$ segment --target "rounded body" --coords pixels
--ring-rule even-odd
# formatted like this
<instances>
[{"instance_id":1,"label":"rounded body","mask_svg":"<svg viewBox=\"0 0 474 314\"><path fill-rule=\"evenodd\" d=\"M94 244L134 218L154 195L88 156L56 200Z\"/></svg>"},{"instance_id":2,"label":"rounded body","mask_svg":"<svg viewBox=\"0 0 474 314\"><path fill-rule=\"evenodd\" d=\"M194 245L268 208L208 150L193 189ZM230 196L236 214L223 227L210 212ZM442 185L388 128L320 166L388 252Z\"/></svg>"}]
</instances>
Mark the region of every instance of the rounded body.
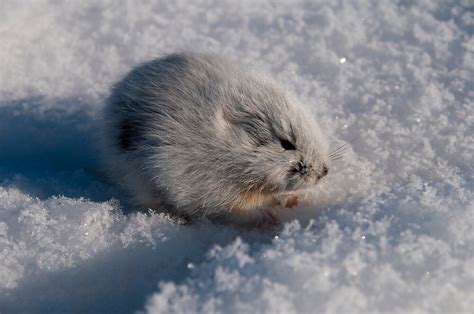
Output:
<instances>
[{"instance_id":1,"label":"rounded body","mask_svg":"<svg viewBox=\"0 0 474 314\"><path fill-rule=\"evenodd\" d=\"M114 86L105 108L105 140L104 153L107 171L111 179L122 187L137 206L191 217L205 216L211 219L248 222L274 218L274 211L281 206L278 196L311 186L318 182L328 171L327 144L315 122L293 96L268 77L214 55L188 54L173 54L141 65L132 70L125 78Z\"/></svg>"}]
</instances>

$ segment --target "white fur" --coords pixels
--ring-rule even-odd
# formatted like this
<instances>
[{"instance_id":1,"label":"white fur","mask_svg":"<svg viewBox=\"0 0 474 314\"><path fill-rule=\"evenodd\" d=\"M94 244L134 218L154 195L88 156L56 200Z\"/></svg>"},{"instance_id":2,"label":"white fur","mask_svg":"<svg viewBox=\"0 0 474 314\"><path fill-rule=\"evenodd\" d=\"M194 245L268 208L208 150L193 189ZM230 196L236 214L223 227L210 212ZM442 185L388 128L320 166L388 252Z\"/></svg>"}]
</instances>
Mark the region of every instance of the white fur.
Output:
<instances>
[{"instance_id":1,"label":"white fur","mask_svg":"<svg viewBox=\"0 0 474 314\"><path fill-rule=\"evenodd\" d=\"M113 87L104 112L106 123L104 153L107 169L111 178L128 192L133 202L139 206L191 216L206 216L210 218L235 221L249 221L261 219L271 214L270 196L311 186L317 182L328 162L327 144L315 122L299 103L295 96L286 91L270 78L216 56L195 54L174 54L136 67L120 82ZM261 202L250 203L240 210L235 210L235 204L242 195L250 192L265 196ZM299 160L312 167L305 176L294 169ZM296 150L284 150L280 139L288 140L295 146Z\"/></svg>"}]
</instances>

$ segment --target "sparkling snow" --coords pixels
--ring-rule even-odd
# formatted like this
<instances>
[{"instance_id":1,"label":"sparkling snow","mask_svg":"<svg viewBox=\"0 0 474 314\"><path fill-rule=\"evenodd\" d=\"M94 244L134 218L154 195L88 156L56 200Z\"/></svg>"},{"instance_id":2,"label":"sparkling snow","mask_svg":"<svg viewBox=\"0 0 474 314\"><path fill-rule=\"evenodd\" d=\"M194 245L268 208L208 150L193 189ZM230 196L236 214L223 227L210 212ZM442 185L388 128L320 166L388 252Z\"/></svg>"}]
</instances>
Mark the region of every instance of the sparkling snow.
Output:
<instances>
[{"instance_id":1,"label":"sparkling snow","mask_svg":"<svg viewBox=\"0 0 474 314\"><path fill-rule=\"evenodd\" d=\"M33 312L178 312L267 313L324 312L331 313L379 311L414 312L469 312L474 308L474 8L472 1L306 1L95 1L28 1L2 0L0 4L0 313ZM137 63L178 50L204 51L222 54L268 71L299 95L314 112L335 147L354 139L345 159L335 163L326 181L308 195L311 204L289 213L282 230L252 231L204 223L182 226L162 215L139 213L124 205L120 193L101 176L98 152L100 119L98 115L109 86Z\"/></svg>"}]
</instances>

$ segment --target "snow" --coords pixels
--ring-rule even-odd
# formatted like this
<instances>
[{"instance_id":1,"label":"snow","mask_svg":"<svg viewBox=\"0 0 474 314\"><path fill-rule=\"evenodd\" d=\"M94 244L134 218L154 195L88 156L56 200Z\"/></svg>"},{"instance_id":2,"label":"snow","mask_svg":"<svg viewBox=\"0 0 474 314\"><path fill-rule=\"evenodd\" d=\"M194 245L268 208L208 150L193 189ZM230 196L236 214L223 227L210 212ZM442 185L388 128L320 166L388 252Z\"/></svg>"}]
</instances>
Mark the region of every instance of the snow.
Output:
<instances>
[{"instance_id":1,"label":"snow","mask_svg":"<svg viewBox=\"0 0 474 314\"><path fill-rule=\"evenodd\" d=\"M227 1L27 1L2 0L0 10L0 312L142 312L157 313L181 312L270 313L317 312L470 312L474 307L474 88L474 8L471 1L320 1L316 2ZM346 158L334 164L328 179L308 195L311 203L288 214L285 224L280 230L248 230L203 222L188 226L177 224L164 215L137 212L126 206L119 192L102 178L98 153L101 106L111 84L127 72L134 64L171 52L183 50L215 52L266 70L295 92L312 109L335 147L353 139Z\"/></svg>"}]
</instances>

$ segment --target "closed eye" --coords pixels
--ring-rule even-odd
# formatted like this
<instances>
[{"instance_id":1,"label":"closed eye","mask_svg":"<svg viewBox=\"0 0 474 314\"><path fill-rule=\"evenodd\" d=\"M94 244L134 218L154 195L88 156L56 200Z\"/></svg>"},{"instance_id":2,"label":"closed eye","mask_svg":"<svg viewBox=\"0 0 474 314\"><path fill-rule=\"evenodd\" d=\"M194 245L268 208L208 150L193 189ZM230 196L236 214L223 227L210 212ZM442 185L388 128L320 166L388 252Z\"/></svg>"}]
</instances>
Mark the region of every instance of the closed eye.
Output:
<instances>
[{"instance_id":1,"label":"closed eye","mask_svg":"<svg viewBox=\"0 0 474 314\"><path fill-rule=\"evenodd\" d=\"M280 139L281 146L286 150L294 150L296 149L294 145L289 141L288 140Z\"/></svg>"}]
</instances>

